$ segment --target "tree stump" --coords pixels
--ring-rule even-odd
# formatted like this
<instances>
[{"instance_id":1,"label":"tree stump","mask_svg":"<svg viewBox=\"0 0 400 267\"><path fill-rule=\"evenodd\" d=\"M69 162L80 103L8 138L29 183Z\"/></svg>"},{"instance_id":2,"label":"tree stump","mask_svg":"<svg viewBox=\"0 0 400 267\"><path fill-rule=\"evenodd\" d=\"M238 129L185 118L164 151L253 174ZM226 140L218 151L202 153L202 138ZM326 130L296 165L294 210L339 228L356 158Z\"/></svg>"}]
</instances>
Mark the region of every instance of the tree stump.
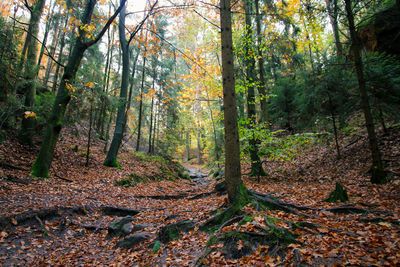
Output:
<instances>
[{"instance_id":1,"label":"tree stump","mask_svg":"<svg viewBox=\"0 0 400 267\"><path fill-rule=\"evenodd\" d=\"M335 190L331 192L329 196L325 201L328 202L336 202L340 200L341 202L345 202L349 200L347 192L340 183L336 183L336 185Z\"/></svg>"}]
</instances>

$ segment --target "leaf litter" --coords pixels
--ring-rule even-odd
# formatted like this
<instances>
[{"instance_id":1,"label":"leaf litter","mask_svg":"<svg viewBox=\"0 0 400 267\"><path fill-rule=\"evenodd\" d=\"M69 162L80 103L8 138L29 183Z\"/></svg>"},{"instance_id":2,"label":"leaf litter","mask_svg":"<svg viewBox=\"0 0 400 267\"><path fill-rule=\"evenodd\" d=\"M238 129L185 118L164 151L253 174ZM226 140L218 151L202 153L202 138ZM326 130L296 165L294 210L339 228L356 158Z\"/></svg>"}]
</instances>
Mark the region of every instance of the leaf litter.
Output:
<instances>
[{"instance_id":1,"label":"leaf litter","mask_svg":"<svg viewBox=\"0 0 400 267\"><path fill-rule=\"evenodd\" d=\"M162 175L159 165L153 162L142 162L127 149L123 149L119 157L122 169L103 167L104 155L102 151L103 143L95 141L92 148L89 167L84 167L85 157L84 151L73 151L73 146L84 147L86 142L75 137L67 129L57 147L50 175L52 179L41 180L29 178L29 171L17 170L4 167L0 168L0 218L11 218L8 224L3 224L0 233L0 264L5 265L146 265L187 266L194 265L205 248L210 236L196 228L182 234L180 238L163 245L157 251L153 250L158 231L167 224L186 219L191 220L199 224L205 220L227 200L225 195L209 194L197 199L189 199L199 194L213 191L216 181L206 177L208 183L200 185L185 179L152 181L148 183L138 183L133 187L116 186L114 182L133 173L144 176ZM253 178L243 175L244 184L250 189L275 196L282 201L313 208L296 215L276 210L260 210L249 204L244 210L252 216L252 220L244 224L235 223L222 228L221 233L236 230L254 232L261 228L268 228L264 218L273 218L276 226L295 231L298 243L289 245L284 256L268 255L266 246L260 246L249 255L236 259L227 259L220 244L214 244L215 251L201 261L206 265L228 265L283 266L297 264L316 266L367 265L394 266L400 264L400 193L399 182L400 164L399 160L400 128L392 128L389 135L380 136L382 151L391 175L391 181L383 186L370 184L367 171L370 164L367 141L364 133L358 141L348 146L353 140L343 138L343 159L337 160L333 149L323 144L312 144L290 162L267 160L263 164L271 175L258 182ZM114 249L119 237L107 238L107 225L116 218L102 214L98 208L105 205L136 209L141 212L134 217L134 222L146 225L144 230L152 234L151 238L137 245L132 249ZM0 160L28 170L40 146L29 149L18 144L15 138L11 138L0 145ZM24 222L17 219L22 215L42 209L84 207L82 213L66 213L43 220L39 218ZM345 203L328 203L323 201L334 188L336 182L342 182L351 199ZM354 213L337 213L334 208L345 210L350 207L372 212ZM156 199L145 196L179 196L183 197L172 199ZM6 178L12 176L29 182L19 183ZM248 174L249 164L243 163L243 172ZM237 246L243 249L243 243L238 240ZM293 223L301 227L293 227Z\"/></svg>"}]
</instances>

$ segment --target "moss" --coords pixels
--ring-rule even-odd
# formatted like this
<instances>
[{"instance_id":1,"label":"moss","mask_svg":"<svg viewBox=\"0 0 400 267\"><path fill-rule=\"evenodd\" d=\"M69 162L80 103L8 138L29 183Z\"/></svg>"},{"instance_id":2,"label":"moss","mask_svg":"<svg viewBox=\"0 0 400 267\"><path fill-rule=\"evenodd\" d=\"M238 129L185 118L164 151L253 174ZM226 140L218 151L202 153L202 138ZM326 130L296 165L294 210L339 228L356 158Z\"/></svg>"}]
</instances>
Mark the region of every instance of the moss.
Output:
<instances>
[{"instance_id":1,"label":"moss","mask_svg":"<svg viewBox=\"0 0 400 267\"><path fill-rule=\"evenodd\" d=\"M41 168L40 167L41 164L38 163L36 159L32 167L31 172L31 176L34 178L39 178L37 177L44 178L49 178L49 171Z\"/></svg>"},{"instance_id":2,"label":"moss","mask_svg":"<svg viewBox=\"0 0 400 267\"><path fill-rule=\"evenodd\" d=\"M153 246L153 254L157 253L160 249L161 248L161 244L160 241L156 241Z\"/></svg>"},{"instance_id":3,"label":"moss","mask_svg":"<svg viewBox=\"0 0 400 267\"><path fill-rule=\"evenodd\" d=\"M137 184L134 181L128 178L122 178L122 179L115 181L114 185L119 186L129 187L133 187Z\"/></svg>"},{"instance_id":4,"label":"moss","mask_svg":"<svg viewBox=\"0 0 400 267\"><path fill-rule=\"evenodd\" d=\"M118 163L118 162L116 158L110 161L105 161L103 164L104 166L113 167L120 169L122 169L122 165Z\"/></svg>"},{"instance_id":5,"label":"moss","mask_svg":"<svg viewBox=\"0 0 400 267\"><path fill-rule=\"evenodd\" d=\"M164 243L167 243L180 237L179 231L186 231L186 232L194 228L194 224L191 221L187 220L183 220L185 221L181 221L167 225L162 228L161 229L158 235L159 240Z\"/></svg>"},{"instance_id":6,"label":"moss","mask_svg":"<svg viewBox=\"0 0 400 267\"><path fill-rule=\"evenodd\" d=\"M217 243L217 241L218 241L216 236L215 235L211 235L206 245L207 249L208 248Z\"/></svg>"},{"instance_id":7,"label":"moss","mask_svg":"<svg viewBox=\"0 0 400 267\"><path fill-rule=\"evenodd\" d=\"M237 196L235 202L228 208L224 210L209 220L204 224L200 228L200 230L210 233L216 230L224 223L235 216L243 214L241 208L248 204L252 202L253 198L251 194L245 186L241 184L238 189Z\"/></svg>"}]
</instances>

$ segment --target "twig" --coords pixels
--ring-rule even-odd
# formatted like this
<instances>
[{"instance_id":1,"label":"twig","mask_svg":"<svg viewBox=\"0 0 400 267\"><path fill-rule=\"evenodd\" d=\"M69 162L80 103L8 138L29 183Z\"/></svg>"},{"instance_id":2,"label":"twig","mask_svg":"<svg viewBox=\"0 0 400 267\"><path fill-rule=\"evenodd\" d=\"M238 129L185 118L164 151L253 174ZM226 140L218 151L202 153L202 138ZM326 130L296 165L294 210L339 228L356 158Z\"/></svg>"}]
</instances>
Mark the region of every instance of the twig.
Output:
<instances>
[{"instance_id":1,"label":"twig","mask_svg":"<svg viewBox=\"0 0 400 267\"><path fill-rule=\"evenodd\" d=\"M71 182L71 183L75 181L59 176L58 174L54 174L54 176L62 180L69 182Z\"/></svg>"}]
</instances>

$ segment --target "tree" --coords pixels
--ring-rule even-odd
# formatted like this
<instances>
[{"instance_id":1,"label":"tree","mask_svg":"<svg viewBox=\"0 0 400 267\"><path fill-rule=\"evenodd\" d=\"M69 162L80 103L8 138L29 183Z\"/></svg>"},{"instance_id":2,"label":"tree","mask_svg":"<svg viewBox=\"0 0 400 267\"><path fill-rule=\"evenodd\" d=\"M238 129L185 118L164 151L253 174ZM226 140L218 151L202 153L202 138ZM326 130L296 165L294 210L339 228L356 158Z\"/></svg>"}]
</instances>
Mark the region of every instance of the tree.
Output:
<instances>
[{"instance_id":1,"label":"tree","mask_svg":"<svg viewBox=\"0 0 400 267\"><path fill-rule=\"evenodd\" d=\"M146 36L144 44L143 59L141 83L139 101L139 105L138 124L138 130L136 147L136 151L139 151L140 147L141 133L142 125L143 101L144 87L146 70L146 66L147 50L146 46L147 44L147 33L146 31Z\"/></svg>"},{"instance_id":2,"label":"tree","mask_svg":"<svg viewBox=\"0 0 400 267\"><path fill-rule=\"evenodd\" d=\"M84 54L87 49L99 41L107 30L124 5L127 0L122 0L120 6L113 15L109 19L98 35L92 41L87 41L88 29L96 3L96 0L86 0L84 9L81 21L82 25L78 31L78 36L77 36L66 66L64 72L57 94L50 117L45 128L43 141L38 155L31 169L31 175L34 177L48 177L51 164L56 144L63 125L64 114L71 99L71 94L74 89L71 84L74 80Z\"/></svg>"},{"instance_id":3,"label":"tree","mask_svg":"<svg viewBox=\"0 0 400 267\"><path fill-rule=\"evenodd\" d=\"M235 88L234 65L232 37L231 5L230 0L220 0L220 7L221 39L222 63L223 97L225 134L225 179L227 187L228 197L229 203L234 204L240 200L241 192L240 192L244 186L241 179L240 150L237 117Z\"/></svg>"},{"instance_id":4,"label":"tree","mask_svg":"<svg viewBox=\"0 0 400 267\"><path fill-rule=\"evenodd\" d=\"M352 44L352 51L354 59L354 65L357 75L358 82L360 95L361 99L361 106L364 114L372 158L371 177L371 183L382 184L386 182L386 175L381 158L381 156L375 131L375 128L368 96L364 75L363 68L363 64L360 52L361 50L361 46L359 37L356 32L354 20L354 16L352 8L351 0L345 0L345 5L347 18L349 25L350 36Z\"/></svg>"},{"instance_id":5,"label":"tree","mask_svg":"<svg viewBox=\"0 0 400 267\"><path fill-rule=\"evenodd\" d=\"M125 36L125 26L126 8L124 4L119 16L119 35L122 54L122 73L120 95L117 115L116 124L112 141L105 160L103 165L108 166L117 167L118 165L116 160L119 148L123 137L123 133L124 127L127 98L128 85L129 81L129 68L130 64L129 61L130 57L129 52L129 44ZM121 0L120 5L122 6L124 0Z\"/></svg>"},{"instance_id":6,"label":"tree","mask_svg":"<svg viewBox=\"0 0 400 267\"><path fill-rule=\"evenodd\" d=\"M29 42L27 37L27 53L24 70L24 80L21 89L24 92L25 100L24 104L25 108L25 112L22 120L21 127L19 134L19 141L24 144L32 145L32 138L34 134L35 122L35 116L31 116L31 111L34 105L35 96L36 92L36 76L38 72L37 58L38 50L38 43L37 38L39 30L39 24L42 13L44 9L45 4L46 0L38 0L34 6L30 8L31 12L31 16L29 26L27 33L30 37Z\"/></svg>"},{"instance_id":7,"label":"tree","mask_svg":"<svg viewBox=\"0 0 400 267\"><path fill-rule=\"evenodd\" d=\"M129 81L130 60L129 45L132 40L143 25L152 12L158 1L156 1L151 7L149 12L141 22L130 35L129 41L125 38L125 26L126 8L124 5L120 14L119 28L119 32L122 54L122 71L121 86L118 109L116 122L116 126L114 132L113 138L106 158L103 165L113 167L119 166L117 159L117 155L120 147L124 132L127 112L126 108L127 102L127 97ZM126 1L121 0L121 7Z\"/></svg>"},{"instance_id":8,"label":"tree","mask_svg":"<svg viewBox=\"0 0 400 267\"><path fill-rule=\"evenodd\" d=\"M251 1L249 0L244 0L245 16L246 25L245 34L245 51L244 55L245 59L246 78L247 100L248 121L248 125L246 126L250 128L249 146L251 165L251 171L250 176L258 177L267 175L262 166L262 163L258 154L258 138L255 137L254 129L250 129L255 127L256 121L255 88L256 81L255 64L254 53L252 49L253 45L252 30L252 25L250 15L252 10Z\"/></svg>"}]
</instances>

